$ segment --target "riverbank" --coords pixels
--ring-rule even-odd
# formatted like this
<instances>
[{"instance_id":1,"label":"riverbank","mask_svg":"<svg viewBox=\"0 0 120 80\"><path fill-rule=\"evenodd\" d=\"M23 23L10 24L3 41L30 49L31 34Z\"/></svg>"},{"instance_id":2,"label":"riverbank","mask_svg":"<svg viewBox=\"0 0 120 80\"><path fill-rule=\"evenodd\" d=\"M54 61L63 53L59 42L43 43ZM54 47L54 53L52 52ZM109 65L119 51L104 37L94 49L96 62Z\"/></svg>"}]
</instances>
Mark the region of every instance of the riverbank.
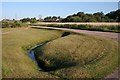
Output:
<instances>
[{"instance_id":1,"label":"riverbank","mask_svg":"<svg viewBox=\"0 0 120 80\"><path fill-rule=\"evenodd\" d=\"M5 78L55 78L54 76L42 71L38 71L37 68L36 64L29 58L31 57L28 57L28 53L29 49L38 44L38 43L42 43L42 42L54 39L60 37L62 33L61 31L51 30L39 29L35 29L31 28L24 30L24 28L9 28L7 29L3 29L3 33L4 33L4 31L7 32L11 31L10 33L4 34L3 34L2 35L2 45L1 43L2 47L2 77Z\"/></svg>"},{"instance_id":2,"label":"riverbank","mask_svg":"<svg viewBox=\"0 0 120 80\"><path fill-rule=\"evenodd\" d=\"M47 43L41 47L36 48L35 51L36 57L38 61L38 64L42 67L43 71L51 73L56 76L58 76L61 78L68 78L66 79L73 78L85 78L83 77L90 78L102 78L106 76L106 75L110 73L115 69L118 64L117 63L117 54L115 49L116 49L117 45L116 41L104 38L96 37L80 34L81 35L76 34L72 34L68 36L65 36L67 37L57 39L53 41L51 41ZM67 73L68 69L71 73L72 74ZM89 47L93 45L94 43L94 47ZM92 56L89 55L91 55L91 51L93 51L92 54ZM114 43L114 47L113 49L113 45ZM75 50L75 46L77 47ZM97 56L97 57L95 56L96 54ZM89 44L86 43L88 42ZM84 40L83 38L84 36ZM80 43L80 47L79 45ZM95 55L94 53L95 51ZM42 52L42 56L41 54ZM94 70L93 68L94 66ZM100 72L99 70L100 68ZM82 41L84 42L81 42ZM100 52L101 51L103 52ZM111 51L113 52L110 52ZM85 54L82 54L83 53ZM107 65L104 65L105 64ZM83 74L80 74L81 73Z\"/></svg>"}]
</instances>

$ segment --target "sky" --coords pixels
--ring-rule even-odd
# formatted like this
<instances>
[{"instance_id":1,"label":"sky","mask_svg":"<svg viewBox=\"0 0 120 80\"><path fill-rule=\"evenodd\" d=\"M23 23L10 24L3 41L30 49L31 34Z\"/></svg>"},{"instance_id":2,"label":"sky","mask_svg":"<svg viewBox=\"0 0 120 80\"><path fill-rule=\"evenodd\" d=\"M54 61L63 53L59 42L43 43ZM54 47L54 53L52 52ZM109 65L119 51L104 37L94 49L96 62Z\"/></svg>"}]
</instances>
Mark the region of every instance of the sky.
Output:
<instances>
[{"instance_id":1,"label":"sky","mask_svg":"<svg viewBox=\"0 0 120 80\"><path fill-rule=\"evenodd\" d=\"M119 2L119 0L1 0L1 2Z\"/></svg>"},{"instance_id":2,"label":"sky","mask_svg":"<svg viewBox=\"0 0 120 80\"><path fill-rule=\"evenodd\" d=\"M78 12L93 13L98 12L102 12L106 14L107 13L111 11L114 11L118 9L118 3L116 2L2 2L2 17L0 16L1 19L7 18L8 19L19 19L27 17L36 17L38 18L40 14L42 17L43 18L47 16L58 16L65 17L69 15L71 15Z\"/></svg>"}]
</instances>

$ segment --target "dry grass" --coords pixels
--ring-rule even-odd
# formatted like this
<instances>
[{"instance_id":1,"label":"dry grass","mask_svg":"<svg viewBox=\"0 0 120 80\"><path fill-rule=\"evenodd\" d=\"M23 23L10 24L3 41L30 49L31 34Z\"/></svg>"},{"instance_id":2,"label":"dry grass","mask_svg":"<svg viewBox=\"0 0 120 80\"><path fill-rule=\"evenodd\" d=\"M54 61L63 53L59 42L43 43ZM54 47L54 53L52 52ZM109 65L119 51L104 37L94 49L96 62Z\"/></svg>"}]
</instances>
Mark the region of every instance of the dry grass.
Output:
<instances>
[{"instance_id":1,"label":"dry grass","mask_svg":"<svg viewBox=\"0 0 120 80\"><path fill-rule=\"evenodd\" d=\"M74 24L81 25L79 24L84 25L84 24L87 25L85 24L89 25L100 26L104 25L108 26L112 25L111 26L115 25L113 26L118 25L120 24L116 22L65 22L61 23L53 22L39 22L36 24Z\"/></svg>"},{"instance_id":2,"label":"dry grass","mask_svg":"<svg viewBox=\"0 0 120 80\"><path fill-rule=\"evenodd\" d=\"M54 77L49 74L41 71L38 71L37 67L33 61L28 57L28 50L26 50L26 48L29 49L34 46L38 43L39 43L49 40L59 37L61 34L61 32L52 30L51 31L49 30L34 29L30 29L24 30L24 28L7 28L9 29L5 28L7 29L3 29L3 33L5 32L12 31L11 33L7 34L3 34L2 37L3 37L2 40L3 40L2 45L2 57L3 55L2 60L3 58L2 66L3 66L2 70L3 74L3 78L17 78L15 77L23 78L28 77L26 78L35 77L39 77L43 78L48 77L46 78ZM20 30L17 32L15 31Z\"/></svg>"},{"instance_id":3,"label":"dry grass","mask_svg":"<svg viewBox=\"0 0 120 80\"><path fill-rule=\"evenodd\" d=\"M2 77L2 29L0 27L0 80Z\"/></svg>"},{"instance_id":4,"label":"dry grass","mask_svg":"<svg viewBox=\"0 0 120 80\"><path fill-rule=\"evenodd\" d=\"M118 48L117 42L110 39L100 38L101 37L96 37L85 35L77 35L73 34L62 38L57 39L46 44L42 47L38 47L35 51L38 56L38 60L42 60L46 63L44 65L48 70L48 67L50 72L51 70L51 73L62 78L100 78L104 77L108 74L112 72L118 65L118 51L117 46ZM41 56L39 56L39 52L40 54L42 51L43 55Z\"/></svg>"},{"instance_id":5,"label":"dry grass","mask_svg":"<svg viewBox=\"0 0 120 80\"><path fill-rule=\"evenodd\" d=\"M72 34L68 36L60 38L57 37L60 37L62 33L61 31L50 30L36 29L29 29L25 30L22 28L16 28L12 29L10 28L8 29L3 29L3 32L7 32L12 31L12 33L7 34L3 34L3 41L2 45L3 55L3 64L2 62L3 68L3 77L6 78L15 78L17 77L22 78L35 77L48 78L52 77L69 78L100 78L105 76L113 71L118 65L118 45L116 45L119 43L113 40L100 37L95 37L82 34L78 35L79 34ZM41 71L38 71L37 67L33 61L28 57L28 50L32 47L39 43L51 40L57 38L59 39L57 39L50 42L49 42L42 47L38 47L35 51L35 52L38 56L36 57L45 62L45 67L49 69L53 68L50 73ZM39 52L45 53L41 56L39 56ZM16 30L20 30L17 33Z\"/></svg>"},{"instance_id":6,"label":"dry grass","mask_svg":"<svg viewBox=\"0 0 120 80\"><path fill-rule=\"evenodd\" d=\"M86 24L31 24L34 26L46 26L50 27L63 28L75 29L84 30L97 31L110 32L120 32L119 27L120 29L120 26L118 25L100 25L98 26Z\"/></svg>"}]
</instances>

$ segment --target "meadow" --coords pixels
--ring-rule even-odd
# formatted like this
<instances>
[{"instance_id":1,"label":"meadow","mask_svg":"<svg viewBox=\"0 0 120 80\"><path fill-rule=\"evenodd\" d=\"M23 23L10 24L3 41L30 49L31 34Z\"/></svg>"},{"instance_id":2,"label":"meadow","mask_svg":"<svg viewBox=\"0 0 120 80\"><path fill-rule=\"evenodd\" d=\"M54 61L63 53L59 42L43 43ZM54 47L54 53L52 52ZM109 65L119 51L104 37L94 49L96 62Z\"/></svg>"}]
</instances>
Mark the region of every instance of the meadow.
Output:
<instances>
[{"instance_id":1,"label":"meadow","mask_svg":"<svg viewBox=\"0 0 120 80\"><path fill-rule=\"evenodd\" d=\"M3 33L5 32L9 32L11 33L3 34L2 37L2 68L3 66L2 71L3 78L22 78L20 77L24 78L39 77L44 78L48 77L47 78L53 77L53 76L45 72L39 71L38 70L36 64L32 61L28 55L28 53L29 49L36 45L36 44L46 41L54 39L61 36L61 32L60 31L48 30L34 29L30 29L24 30L24 28L5 28L3 29Z\"/></svg>"},{"instance_id":2,"label":"meadow","mask_svg":"<svg viewBox=\"0 0 120 80\"><path fill-rule=\"evenodd\" d=\"M63 79L78 78L102 78L109 74L117 68L118 64L118 42L114 40L101 37L93 36L82 34L71 33L71 34L64 36L63 35L63 31L51 30L32 28L27 28L29 29L23 28L4 28L2 33L6 32L10 32L11 33L2 34L2 62L3 60L2 65L3 66L2 70L3 74L3 78L39 78L59 78ZM36 59L41 66L41 70L39 71L37 66L33 60L27 55L30 53L28 53L30 49L38 44L42 43L47 41L51 41L40 47L38 47L34 49ZM65 33L68 34L68 32Z\"/></svg>"}]
</instances>

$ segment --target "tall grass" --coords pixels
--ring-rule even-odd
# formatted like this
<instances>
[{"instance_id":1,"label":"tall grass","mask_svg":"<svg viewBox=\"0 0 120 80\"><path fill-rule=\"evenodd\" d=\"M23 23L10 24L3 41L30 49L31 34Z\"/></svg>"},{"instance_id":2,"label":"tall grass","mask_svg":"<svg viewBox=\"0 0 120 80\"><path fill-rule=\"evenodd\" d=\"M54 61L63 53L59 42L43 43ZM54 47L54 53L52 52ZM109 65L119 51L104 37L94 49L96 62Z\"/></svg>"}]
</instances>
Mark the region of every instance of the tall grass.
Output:
<instances>
[{"instance_id":1,"label":"tall grass","mask_svg":"<svg viewBox=\"0 0 120 80\"><path fill-rule=\"evenodd\" d=\"M85 30L98 31L112 32L120 32L120 26L118 25L108 25L110 26L106 25L108 26L104 25L98 26L93 25L95 26L91 25L85 25L79 24L81 25L73 24L40 24L42 25L38 24L34 24L34 26L44 26L53 27L64 28L77 29Z\"/></svg>"},{"instance_id":2,"label":"tall grass","mask_svg":"<svg viewBox=\"0 0 120 80\"><path fill-rule=\"evenodd\" d=\"M42 62L44 64L40 64L45 71L49 71L53 74L62 78L68 78L66 79L73 78L102 78L104 77L113 71L118 65L118 52L117 46L118 48L117 42L112 40L103 38L90 36L86 35L82 35L72 34L71 35L57 39L46 44L42 47L39 47L35 49L35 53L38 61Z\"/></svg>"}]
</instances>

